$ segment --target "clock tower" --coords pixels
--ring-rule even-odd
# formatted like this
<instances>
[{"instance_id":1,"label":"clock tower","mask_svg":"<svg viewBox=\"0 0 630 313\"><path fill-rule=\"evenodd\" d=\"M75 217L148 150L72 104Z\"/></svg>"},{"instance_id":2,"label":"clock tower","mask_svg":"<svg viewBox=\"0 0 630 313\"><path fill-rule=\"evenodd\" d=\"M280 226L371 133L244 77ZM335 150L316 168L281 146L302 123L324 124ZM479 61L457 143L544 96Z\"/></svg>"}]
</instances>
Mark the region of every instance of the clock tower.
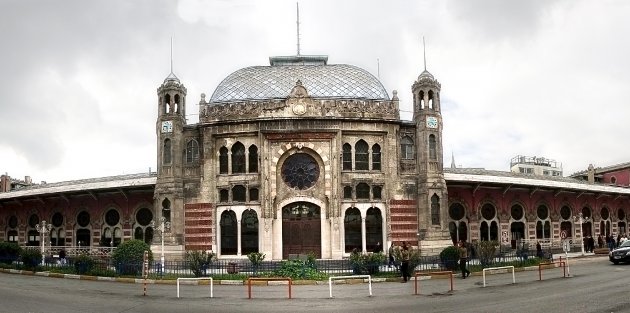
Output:
<instances>
[{"instance_id":1,"label":"clock tower","mask_svg":"<svg viewBox=\"0 0 630 313\"><path fill-rule=\"evenodd\" d=\"M418 200L418 235L424 251L433 250L437 251L445 246L451 244L448 229L448 201L447 190L443 172L442 121L440 95L441 85L426 68L412 85L413 101L414 108L413 117L416 127L416 144Z\"/></svg>"},{"instance_id":2,"label":"clock tower","mask_svg":"<svg viewBox=\"0 0 630 313\"><path fill-rule=\"evenodd\" d=\"M182 245L184 220L183 211L184 204L183 191L183 155L180 151L184 151L183 130L186 123L185 117L186 107L186 96L187 90L172 71L157 90L158 102L158 116L156 125L157 149L157 164L158 174L154 197L154 219L156 226L160 225L162 216L171 228L164 231L164 241L169 245ZM156 230L153 242L158 243L160 238L159 234Z\"/></svg>"}]
</instances>

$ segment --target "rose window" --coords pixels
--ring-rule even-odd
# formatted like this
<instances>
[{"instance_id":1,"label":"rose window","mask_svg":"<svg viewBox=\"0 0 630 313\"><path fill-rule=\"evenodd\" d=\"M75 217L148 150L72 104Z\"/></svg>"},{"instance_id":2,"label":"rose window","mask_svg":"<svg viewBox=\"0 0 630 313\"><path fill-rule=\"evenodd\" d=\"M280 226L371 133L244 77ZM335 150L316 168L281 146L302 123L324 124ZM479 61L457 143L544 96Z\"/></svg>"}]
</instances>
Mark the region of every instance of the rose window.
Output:
<instances>
[{"instance_id":1,"label":"rose window","mask_svg":"<svg viewBox=\"0 0 630 313\"><path fill-rule=\"evenodd\" d=\"M319 177L319 165L313 157L304 153L297 153L299 154L294 154L288 157L282 166L281 173L283 180L289 187L304 190L313 186L317 181Z\"/></svg>"}]
</instances>

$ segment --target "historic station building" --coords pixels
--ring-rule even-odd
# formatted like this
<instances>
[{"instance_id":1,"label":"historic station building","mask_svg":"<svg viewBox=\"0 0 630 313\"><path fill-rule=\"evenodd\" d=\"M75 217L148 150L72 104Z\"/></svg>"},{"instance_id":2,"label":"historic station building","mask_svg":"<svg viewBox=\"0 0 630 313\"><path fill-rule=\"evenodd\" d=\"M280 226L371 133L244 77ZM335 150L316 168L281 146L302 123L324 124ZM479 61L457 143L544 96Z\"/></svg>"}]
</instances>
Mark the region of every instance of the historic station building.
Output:
<instances>
[{"instance_id":1,"label":"historic station building","mask_svg":"<svg viewBox=\"0 0 630 313\"><path fill-rule=\"evenodd\" d=\"M209 98L202 94L199 101L199 123L186 124L187 89L172 72L157 89L156 106L157 173L109 177L50 184L33 184L28 180L17 182L4 174L0 186L0 238L28 245L40 244L36 225L44 220L53 225L46 239L53 246L111 247L135 237L156 244L160 241L152 221L164 220L171 226L164 231L164 240L170 254L180 255L185 250L213 250L222 258L238 258L255 251L262 252L272 259L282 259L297 254L314 253L318 258L337 259L348 255L352 250L371 251L378 245L404 241L420 246L424 254L436 253L455 240L498 240L508 246L515 240L541 240L553 243L559 241L562 233L570 237L626 232L630 196L628 166L610 169L618 175L598 174L595 182L595 169L575 178L443 167L441 85L426 69L410 84L413 97L413 121L400 120L397 91L389 94L378 79L363 69L347 64L329 64L327 56L270 57L270 66L253 66L237 70L222 81ZM614 183L601 177L617 177Z\"/></svg>"}]
</instances>

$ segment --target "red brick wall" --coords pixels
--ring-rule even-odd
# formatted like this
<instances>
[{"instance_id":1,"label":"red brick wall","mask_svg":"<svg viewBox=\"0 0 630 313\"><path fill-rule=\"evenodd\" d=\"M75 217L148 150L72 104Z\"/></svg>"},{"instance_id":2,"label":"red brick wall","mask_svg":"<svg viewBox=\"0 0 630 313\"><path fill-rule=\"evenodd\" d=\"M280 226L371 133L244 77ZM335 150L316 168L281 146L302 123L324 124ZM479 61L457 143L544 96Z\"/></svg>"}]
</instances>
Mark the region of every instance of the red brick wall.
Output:
<instances>
[{"instance_id":1,"label":"red brick wall","mask_svg":"<svg viewBox=\"0 0 630 313\"><path fill-rule=\"evenodd\" d=\"M415 243L417 240L418 223L417 202L416 200L392 200L390 202L390 213L391 235L391 240L396 242L399 244L403 241Z\"/></svg>"},{"instance_id":2,"label":"red brick wall","mask_svg":"<svg viewBox=\"0 0 630 313\"><path fill-rule=\"evenodd\" d=\"M185 250L212 250L213 236L213 205L210 203L196 203L194 204L185 204L184 218L185 226L184 230L185 242Z\"/></svg>"}]
</instances>

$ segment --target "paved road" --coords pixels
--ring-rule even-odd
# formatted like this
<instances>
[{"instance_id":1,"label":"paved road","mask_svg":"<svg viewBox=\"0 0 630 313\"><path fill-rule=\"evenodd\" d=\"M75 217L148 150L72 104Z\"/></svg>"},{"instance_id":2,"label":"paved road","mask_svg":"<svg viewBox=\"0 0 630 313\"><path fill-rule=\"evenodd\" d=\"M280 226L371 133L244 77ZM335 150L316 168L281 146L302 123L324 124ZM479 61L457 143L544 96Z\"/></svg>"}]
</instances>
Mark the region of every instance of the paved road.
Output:
<instances>
[{"instance_id":1,"label":"paved road","mask_svg":"<svg viewBox=\"0 0 630 313\"><path fill-rule=\"evenodd\" d=\"M176 298L176 285L148 285L148 296L142 296L142 284L136 284L51 278L0 273L0 312L294 312L298 311L309 312L546 312L630 312L630 265L613 266L605 257L573 260L570 268L572 277L562 278L562 269L546 270L543 274L544 281L538 281L538 271L516 272L516 284L511 284L512 274L498 274L487 277L487 287L482 287L482 276L473 276L464 280L457 278L454 282L454 292L448 292L448 279L434 279L420 281L420 295L414 296L414 283L373 283L373 297L368 297L368 284L333 285L334 298L330 299L328 285L293 286L293 299L287 299L287 286L253 286L254 299L247 299L247 286L214 286L214 298L209 298L209 286L181 286L181 298Z\"/></svg>"}]
</instances>

